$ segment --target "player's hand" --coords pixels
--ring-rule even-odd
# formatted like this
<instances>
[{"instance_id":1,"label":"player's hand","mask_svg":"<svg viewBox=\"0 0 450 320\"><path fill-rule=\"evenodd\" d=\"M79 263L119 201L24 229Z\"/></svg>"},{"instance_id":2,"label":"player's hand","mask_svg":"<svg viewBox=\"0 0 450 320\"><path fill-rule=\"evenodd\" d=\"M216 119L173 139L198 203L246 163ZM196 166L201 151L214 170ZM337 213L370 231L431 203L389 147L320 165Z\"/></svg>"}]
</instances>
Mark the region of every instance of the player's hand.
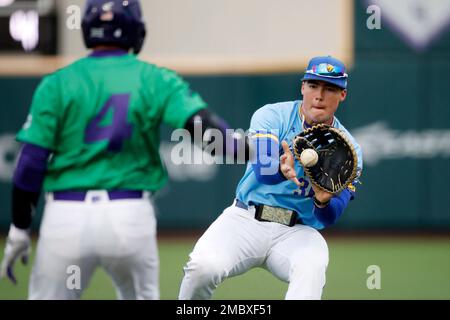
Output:
<instances>
[{"instance_id":1,"label":"player's hand","mask_svg":"<svg viewBox=\"0 0 450 320\"><path fill-rule=\"evenodd\" d=\"M318 200L323 203L326 203L330 201L333 196L333 194L323 190L318 187L313 183L311 184L315 194L314 197Z\"/></svg>"},{"instance_id":2,"label":"player's hand","mask_svg":"<svg viewBox=\"0 0 450 320\"><path fill-rule=\"evenodd\" d=\"M0 266L0 278L7 276L13 284L17 284L17 280L15 277L13 268L15 263L18 258L20 258L23 264L27 264L29 255L31 251L31 243L29 233L29 231L17 228L13 225L11 225L8 235L5 248L4 253L3 259Z\"/></svg>"},{"instance_id":3,"label":"player's hand","mask_svg":"<svg viewBox=\"0 0 450 320\"><path fill-rule=\"evenodd\" d=\"M284 153L280 158L280 169L283 174L285 178L293 182L298 186L301 186L299 181L297 178L297 173L295 170L294 163L295 165L295 160L293 155L289 148L289 146L287 142L286 141L282 141L282 145L284 152Z\"/></svg>"}]
</instances>

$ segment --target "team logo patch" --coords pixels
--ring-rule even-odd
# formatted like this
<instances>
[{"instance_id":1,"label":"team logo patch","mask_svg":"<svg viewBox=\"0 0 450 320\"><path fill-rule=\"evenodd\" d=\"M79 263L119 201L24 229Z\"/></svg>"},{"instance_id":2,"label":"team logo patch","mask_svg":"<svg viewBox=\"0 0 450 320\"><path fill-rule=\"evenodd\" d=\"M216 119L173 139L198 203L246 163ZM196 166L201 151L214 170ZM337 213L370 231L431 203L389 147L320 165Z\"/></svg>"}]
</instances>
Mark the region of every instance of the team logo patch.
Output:
<instances>
[{"instance_id":1,"label":"team logo patch","mask_svg":"<svg viewBox=\"0 0 450 320\"><path fill-rule=\"evenodd\" d=\"M91 28L90 33L90 37L93 38L100 38L100 39L104 38L104 29L102 28Z\"/></svg>"}]
</instances>

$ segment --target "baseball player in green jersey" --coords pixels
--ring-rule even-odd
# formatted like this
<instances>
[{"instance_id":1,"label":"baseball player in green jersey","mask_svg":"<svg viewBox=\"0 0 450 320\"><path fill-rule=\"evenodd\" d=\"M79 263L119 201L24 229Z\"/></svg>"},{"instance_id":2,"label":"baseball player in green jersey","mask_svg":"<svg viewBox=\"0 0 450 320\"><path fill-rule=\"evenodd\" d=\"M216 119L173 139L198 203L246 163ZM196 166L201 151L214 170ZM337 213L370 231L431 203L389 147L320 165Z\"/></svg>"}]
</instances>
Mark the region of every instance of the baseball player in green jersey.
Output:
<instances>
[{"instance_id":1,"label":"baseball player in green jersey","mask_svg":"<svg viewBox=\"0 0 450 320\"><path fill-rule=\"evenodd\" d=\"M163 186L167 178L159 154L159 128L161 123L191 131L198 120L202 121L204 130L214 127L224 133L227 127L226 123L207 109L207 104L174 72L136 59L146 35L138 0L120 1L88 0L82 24L84 39L88 48L93 48L92 54L44 78L36 90L28 119L16 137L24 143L14 172L12 200L12 222L0 271L0 276L7 276L16 283L12 267L19 257L25 263L30 249L29 233L32 215L42 189L46 192L46 201L29 288L29 299L75 299L80 297L96 267L101 266L112 277L119 299L159 299L159 264L156 239L156 221L150 195ZM68 280L69 276L78 274L79 278Z\"/></svg>"}]
</instances>

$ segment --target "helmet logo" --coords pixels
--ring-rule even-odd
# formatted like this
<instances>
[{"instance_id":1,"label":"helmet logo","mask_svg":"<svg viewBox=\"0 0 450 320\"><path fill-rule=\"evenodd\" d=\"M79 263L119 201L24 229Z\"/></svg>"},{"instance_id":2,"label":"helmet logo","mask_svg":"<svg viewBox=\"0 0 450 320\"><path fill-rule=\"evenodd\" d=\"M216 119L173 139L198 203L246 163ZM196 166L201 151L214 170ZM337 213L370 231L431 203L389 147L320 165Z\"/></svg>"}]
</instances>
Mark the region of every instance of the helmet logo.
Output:
<instances>
[{"instance_id":1,"label":"helmet logo","mask_svg":"<svg viewBox=\"0 0 450 320\"><path fill-rule=\"evenodd\" d=\"M106 2L108 3L103 4L102 9L104 11L112 11L113 5L114 7L114 2L112 1L110 2Z\"/></svg>"},{"instance_id":2,"label":"helmet logo","mask_svg":"<svg viewBox=\"0 0 450 320\"><path fill-rule=\"evenodd\" d=\"M114 37L119 38L122 36L122 29L118 28L120 29L118 29L114 31Z\"/></svg>"},{"instance_id":3,"label":"helmet logo","mask_svg":"<svg viewBox=\"0 0 450 320\"><path fill-rule=\"evenodd\" d=\"M104 4L103 3L102 10L105 11L101 14L100 19L102 21L112 21L114 18L114 14L112 10L114 5L114 2L108 2Z\"/></svg>"}]
</instances>

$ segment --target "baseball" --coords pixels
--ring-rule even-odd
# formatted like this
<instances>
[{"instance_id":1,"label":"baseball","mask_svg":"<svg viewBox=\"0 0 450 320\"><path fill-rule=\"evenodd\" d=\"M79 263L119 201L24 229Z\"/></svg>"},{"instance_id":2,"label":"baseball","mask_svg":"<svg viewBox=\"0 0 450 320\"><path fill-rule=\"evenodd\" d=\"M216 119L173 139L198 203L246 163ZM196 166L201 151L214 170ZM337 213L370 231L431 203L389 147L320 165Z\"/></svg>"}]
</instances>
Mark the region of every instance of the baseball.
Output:
<instances>
[{"instance_id":1,"label":"baseball","mask_svg":"<svg viewBox=\"0 0 450 320\"><path fill-rule=\"evenodd\" d=\"M303 150L300 156L300 160L301 164L305 167L309 167L313 166L317 163L318 159L318 155L316 151L312 149L306 149L304 150Z\"/></svg>"}]
</instances>

